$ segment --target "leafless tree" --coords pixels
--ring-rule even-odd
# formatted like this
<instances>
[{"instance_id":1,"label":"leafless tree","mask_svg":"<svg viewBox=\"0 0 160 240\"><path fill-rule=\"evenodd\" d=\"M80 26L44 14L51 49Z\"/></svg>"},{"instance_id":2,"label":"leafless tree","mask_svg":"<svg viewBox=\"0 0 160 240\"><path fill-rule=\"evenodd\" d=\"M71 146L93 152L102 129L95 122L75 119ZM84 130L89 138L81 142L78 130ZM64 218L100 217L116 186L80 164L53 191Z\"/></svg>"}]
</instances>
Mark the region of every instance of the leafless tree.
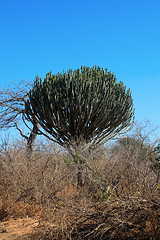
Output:
<instances>
[{"instance_id":1,"label":"leafless tree","mask_svg":"<svg viewBox=\"0 0 160 240\"><path fill-rule=\"evenodd\" d=\"M27 154L30 159L31 154L33 150L36 137L39 131L39 127L37 122L32 123L32 125L30 129L30 132L26 134L22 129L22 125L26 124L26 121L24 121L23 116L25 109L25 103L27 99L30 88L31 89L32 85L31 83L23 81L21 81L17 84L13 82L11 83L11 87L1 88L0 91L0 128L3 129L14 128L18 130L20 134L27 142Z\"/></svg>"}]
</instances>

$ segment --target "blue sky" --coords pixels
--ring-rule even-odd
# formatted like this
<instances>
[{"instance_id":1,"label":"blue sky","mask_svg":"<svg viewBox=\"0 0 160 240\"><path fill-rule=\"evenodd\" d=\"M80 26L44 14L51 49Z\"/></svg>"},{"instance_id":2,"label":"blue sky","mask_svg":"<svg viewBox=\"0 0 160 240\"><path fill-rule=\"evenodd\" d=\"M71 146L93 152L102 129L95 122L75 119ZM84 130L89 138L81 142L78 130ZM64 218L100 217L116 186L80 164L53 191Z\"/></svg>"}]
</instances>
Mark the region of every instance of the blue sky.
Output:
<instances>
[{"instance_id":1,"label":"blue sky","mask_svg":"<svg viewBox=\"0 0 160 240\"><path fill-rule=\"evenodd\" d=\"M151 120L154 125L160 125L160 13L160 0L111 0L101 0L97 1L93 0L70 1L32 0L25 1L15 0L0 0L0 86L9 85L9 81L18 82L20 79L28 81L34 79L36 75L44 77L47 72L52 71L54 73L69 69L75 69L83 65L91 67L95 64L108 69L109 71L114 72L119 80L123 81L127 88L131 88L133 98L136 111L135 114L137 120L142 121L145 119Z\"/></svg>"}]
</instances>

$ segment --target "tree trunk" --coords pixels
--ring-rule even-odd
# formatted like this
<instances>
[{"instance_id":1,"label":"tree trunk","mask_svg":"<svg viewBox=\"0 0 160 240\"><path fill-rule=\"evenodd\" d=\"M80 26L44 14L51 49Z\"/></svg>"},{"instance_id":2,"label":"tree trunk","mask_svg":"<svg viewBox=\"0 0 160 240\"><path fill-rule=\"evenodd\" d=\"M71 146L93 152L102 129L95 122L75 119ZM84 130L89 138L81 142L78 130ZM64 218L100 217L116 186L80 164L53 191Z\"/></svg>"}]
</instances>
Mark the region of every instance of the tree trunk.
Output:
<instances>
[{"instance_id":1,"label":"tree trunk","mask_svg":"<svg viewBox=\"0 0 160 240\"><path fill-rule=\"evenodd\" d=\"M78 166L77 179L77 184L78 188L79 188L83 187L84 183L83 178L83 170L79 167Z\"/></svg>"},{"instance_id":2,"label":"tree trunk","mask_svg":"<svg viewBox=\"0 0 160 240\"><path fill-rule=\"evenodd\" d=\"M79 158L78 164L77 179L77 187L79 188L83 187L85 182L84 175L84 170L83 161L80 159Z\"/></svg>"},{"instance_id":3,"label":"tree trunk","mask_svg":"<svg viewBox=\"0 0 160 240\"><path fill-rule=\"evenodd\" d=\"M34 148L35 141L38 133L39 127L38 123L37 123L34 125L29 137L28 136L27 147L27 156L28 160L31 160L32 155Z\"/></svg>"}]
</instances>

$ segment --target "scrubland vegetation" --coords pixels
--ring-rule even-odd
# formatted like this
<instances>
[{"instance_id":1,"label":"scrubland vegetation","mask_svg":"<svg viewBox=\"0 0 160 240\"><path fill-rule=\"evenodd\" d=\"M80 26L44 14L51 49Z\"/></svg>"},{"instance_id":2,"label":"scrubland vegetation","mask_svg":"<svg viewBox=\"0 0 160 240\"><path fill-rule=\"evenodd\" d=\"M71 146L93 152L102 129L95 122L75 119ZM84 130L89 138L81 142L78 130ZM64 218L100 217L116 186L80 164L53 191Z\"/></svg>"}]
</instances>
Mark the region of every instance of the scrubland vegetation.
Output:
<instances>
[{"instance_id":1,"label":"scrubland vegetation","mask_svg":"<svg viewBox=\"0 0 160 240\"><path fill-rule=\"evenodd\" d=\"M145 126L137 125L132 132L124 137L108 143L104 148L99 148L92 152L86 153L83 174L84 184L80 188L77 183L77 165L71 155L58 146L49 141L41 142L37 140L32 156L29 160L26 154L26 146L25 142L18 140L11 143L6 139L1 142L0 150L0 221L4 221L12 218L16 219L20 218L29 217L39 221L38 225L32 233L16 239L30 239L38 240L53 239L57 240L64 239L137 239L160 239L160 160L158 144L151 136L152 129L150 130Z\"/></svg>"},{"instance_id":2,"label":"scrubland vegetation","mask_svg":"<svg viewBox=\"0 0 160 240\"><path fill-rule=\"evenodd\" d=\"M0 237L4 240L14 239L49 240L87 240L92 239L96 240L121 239L160 239L160 144L157 139L153 138L154 129L142 124L135 125L134 130L130 131L134 123L134 115L135 111L130 90L121 81L117 82L116 76L107 70L96 66L89 68L82 65L81 69L54 74L48 73L43 81L37 76L33 84L15 84L14 88L0 90L0 128L4 129L14 127L20 133L23 140L15 140L11 142L7 139L2 140L0 146L0 219L1 223L9 219L23 219L23 223L28 222L35 227L28 231L16 236L6 235L7 229L0 225ZM23 130L23 125L27 126L30 131L26 134Z\"/></svg>"}]
</instances>

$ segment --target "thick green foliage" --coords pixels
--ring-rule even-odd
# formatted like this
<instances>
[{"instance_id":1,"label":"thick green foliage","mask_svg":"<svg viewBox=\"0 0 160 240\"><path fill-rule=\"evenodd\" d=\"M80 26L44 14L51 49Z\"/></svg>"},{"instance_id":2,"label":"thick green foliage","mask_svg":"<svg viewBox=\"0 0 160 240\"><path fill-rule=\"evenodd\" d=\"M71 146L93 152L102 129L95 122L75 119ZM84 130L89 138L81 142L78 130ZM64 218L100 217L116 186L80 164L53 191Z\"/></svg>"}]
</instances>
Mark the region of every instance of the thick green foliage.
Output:
<instances>
[{"instance_id":1,"label":"thick green foliage","mask_svg":"<svg viewBox=\"0 0 160 240\"><path fill-rule=\"evenodd\" d=\"M25 107L26 108L25 115L28 120L32 122L36 119L42 128L49 134L53 141L55 141L63 146L65 145L70 146L72 141L77 143L77 145L82 141L89 143L93 143L93 145L103 143L118 134L128 129L132 123L134 114L133 102L131 97L130 90L126 91L126 88L122 82L117 83L116 78L113 74L104 70L99 67L95 67L91 68L87 67L83 67L74 71L70 70L66 72L56 74L48 73L43 81L38 76L35 81L34 87L30 92L28 100Z\"/></svg>"}]
</instances>

